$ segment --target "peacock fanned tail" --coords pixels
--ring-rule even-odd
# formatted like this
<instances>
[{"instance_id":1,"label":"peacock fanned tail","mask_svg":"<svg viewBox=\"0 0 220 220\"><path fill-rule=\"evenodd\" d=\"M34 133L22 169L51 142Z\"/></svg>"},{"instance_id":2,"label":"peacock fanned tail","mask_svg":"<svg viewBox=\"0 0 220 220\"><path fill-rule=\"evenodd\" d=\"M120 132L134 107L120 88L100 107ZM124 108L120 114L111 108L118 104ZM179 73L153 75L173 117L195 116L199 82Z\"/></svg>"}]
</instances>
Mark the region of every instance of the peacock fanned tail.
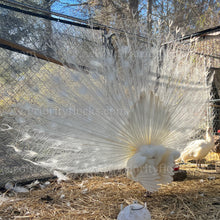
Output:
<instances>
[{"instance_id":1,"label":"peacock fanned tail","mask_svg":"<svg viewBox=\"0 0 220 220\"><path fill-rule=\"evenodd\" d=\"M15 116L14 129L18 129L21 134L16 143L23 158L50 169L58 169L68 172L80 173L85 172L97 172L128 168L128 162L139 150L142 145L151 145L162 162L164 153L183 149L191 132L199 123L204 112L208 86L205 83L206 72L203 65L192 63L188 52L183 52L175 47L167 48L163 53L163 63L159 58L157 45L139 44L134 40L126 44L119 41L116 55L95 51L95 56L87 58L88 71L79 67L75 70L49 63L38 62L42 67L35 71L31 70L31 81L23 84L23 99L18 102L10 113ZM163 170L158 175L158 167L163 165L161 161L152 176L146 174L143 168L136 178L134 172L130 173L131 177L140 182L146 187L144 182L156 180L158 184L168 181L163 180ZM141 166L146 166L146 160Z\"/></svg>"}]
</instances>

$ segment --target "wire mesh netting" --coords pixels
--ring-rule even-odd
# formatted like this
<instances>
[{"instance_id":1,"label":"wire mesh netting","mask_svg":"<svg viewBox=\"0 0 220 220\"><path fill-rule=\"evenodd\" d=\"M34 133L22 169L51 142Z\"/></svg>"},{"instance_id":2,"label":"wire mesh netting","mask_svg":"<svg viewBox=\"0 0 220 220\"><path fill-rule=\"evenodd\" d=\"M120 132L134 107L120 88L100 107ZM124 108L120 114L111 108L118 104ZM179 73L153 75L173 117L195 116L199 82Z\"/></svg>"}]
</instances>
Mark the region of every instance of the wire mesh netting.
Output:
<instances>
[{"instance_id":1,"label":"wire mesh netting","mask_svg":"<svg viewBox=\"0 0 220 220\"><path fill-rule=\"evenodd\" d=\"M26 100L31 103L36 102L36 96L31 93L29 89L34 87L35 84L41 84L44 89L45 93L50 93L46 85L46 81L53 71L58 71L62 64L72 69L76 69L76 65L81 68L86 68L87 63L94 55L97 49L101 51L105 49L103 45L103 29L97 30L87 25L79 24L73 25L69 19L64 22L58 21L58 19L52 20L27 14L20 11L21 7L17 10L1 7L0 20L1 25L0 34L1 41L0 54L1 65L0 66L0 115L13 108L13 105L18 103L22 100ZM1 142L0 147L0 160L1 164L0 175L0 186L9 181L21 181L40 177L42 178L52 176L48 171L22 160L16 153L16 144L20 139L19 133L10 129L15 118L5 114L0 119L1 128L0 133ZM11 147L9 143L15 143Z\"/></svg>"},{"instance_id":2,"label":"wire mesh netting","mask_svg":"<svg viewBox=\"0 0 220 220\"><path fill-rule=\"evenodd\" d=\"M0 70L1 96L0 107L8 107L11 103L16 102L21 90L25 83L30 82L32 77L31 69L34 69L33 73L38 71L50 61L73 68L74 68L76 64L80 66L86 66L89 58L93 57L97 48L103 47L103 31L76 26L33 16L3 8L1 10L1 22L2 26L0 34L2 41L6 38L8 42L0 48L1 65ZM29 55L25 54L26 48L30 49ZM44 59L47 61L40 60L39 56Z\"/></svg>"}]
</instances>

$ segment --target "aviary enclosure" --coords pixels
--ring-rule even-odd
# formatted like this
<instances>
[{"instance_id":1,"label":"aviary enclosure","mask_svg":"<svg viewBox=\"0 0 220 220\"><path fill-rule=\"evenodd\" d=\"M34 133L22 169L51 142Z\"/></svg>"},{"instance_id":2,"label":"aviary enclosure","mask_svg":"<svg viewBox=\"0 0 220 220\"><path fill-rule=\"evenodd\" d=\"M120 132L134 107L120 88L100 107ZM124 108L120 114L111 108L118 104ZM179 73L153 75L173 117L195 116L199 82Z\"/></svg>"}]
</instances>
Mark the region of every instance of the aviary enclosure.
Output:
<instances>
[{"instance_id":1,"label":"aviary enclosure","mask_svg":"<svg viewBox=\"0 0 220 220\"><path fill-rule=\"evenodd\" d=\"M0 5L3 15L3 24L0 34L0 92L0 188L0 219L116 219L120 211L121 204L125 206L137 201L140 205L146 203L152 219L220 219L219 207L220 203L219 187L220 181L219 146L220 120L219 116L220 90L219 82L220 72L220 26L158 44L149 44L148 36L144 37L121 29L117 29L71 17L55 13L51 15L44 10L33 8L24 4L14 4L4 1ZM176 144L179 149L192 140L204 139L207 124L211 128L215 146L202 160L202 169L197 168L195 159L185 163L177 159L172 182L167 176L164 181L171 184L163 185L158 191L154 191L155 183L152 187L152 196L145 192L151 189L150 183L145 185L144 181L150 182L142 172L144 166L138 170L134 158L140 156L138 162L142 159L135 148L128 148L125 153L120 147L131 144L143 145L141 150L150 154L144 147L146 143L135 139L142 138L142 128L148 135L148 145L168 143L171 147ZM185 53L189 55L192 66L201 65L206 66L207 75L189 73L187 67L183 69ZM168 175L160 163L158 167L160 178ZM167 129L167 123L179 141L173 141L174 136L163 131ZM136 42L131 48L125 46L127 38ZM189 113L179 114L178 109L185 109L187 104ZM145 76L141 71L149 66L149 75ZM180 65L182 70L175 75L172 70L177 71ZM127 158L125 168L120 160ZM138 118L142 111L148 116ZM156 152L163 152L163 149L158 146ZM148 53L153 46L158 50ZM168 136L162 143L159 138ZM148 173L149 178L154 178L153 173ZM176 160L175 152L170 155ZM153 136L153 128L158 130ZM162 104L167 102L168 109ZM201 113L200 120L195 118ZM110 160L103 162L102 157ZM178 130L178 121L182 127ZM176 57L167 56L175 53ZM131 138L130 133L136 133ZM54 167L59 173L54 173ZM59 171L69 175L64 176ZM110 74L116 70L117 74ZM154 118L153 122L147 118ZM186 120L185 124L179 120ZM98 156L94 158L94 151ZM186 78L183 73L189 74ZM136 134L137 129L141 135ZM84 146L86 154L82 151ZM172 115L168 114L172 109ZM35 29L31 28L34 23Z\"/></svg>"}]
</instances>

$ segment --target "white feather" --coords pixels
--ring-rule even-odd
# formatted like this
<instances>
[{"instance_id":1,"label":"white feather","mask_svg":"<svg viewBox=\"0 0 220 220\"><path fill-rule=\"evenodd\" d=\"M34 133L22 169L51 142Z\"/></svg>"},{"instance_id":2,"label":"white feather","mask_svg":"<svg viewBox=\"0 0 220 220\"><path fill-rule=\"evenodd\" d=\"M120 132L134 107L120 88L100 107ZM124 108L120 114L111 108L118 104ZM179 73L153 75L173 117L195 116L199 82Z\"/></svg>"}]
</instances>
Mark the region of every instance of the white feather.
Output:
<instances>
[{"instance_id":1,"label":"white feather","mask_svg":"<svg viewBox=\"0 0 220 220\"><path fill-rule=\"evenodd\" d=\"M26 188L21 186L19 186L15 185L15 187L12 183L8 182L5 184L5 189L19 193L26 193L30 191Z\"/></svg>"},{"instance_id":2,"label":"white feather","mask_svg":"<svg viewBox=\"0 0 220 220\"><path fill-rule=\"evenodd\" d=\"M5 131L12 130L13 129L10 125L6 124L5 125L4 123L0 125L3 127L0 127L0 131L4 132Z\"/></svg>"},{"instance_id":3,"label":"white feather","mask_svg":"<svg viewBox=\"0 0 220 220\"><path fill-rule=\"evenodd\" d=\"M56 175L58 179L57 180L58 183L62 182L60 181L65 181L69 180L69 177L68 177L62 173L56 170L54 172L55 177Z\"/></svg>"}]
</instances>

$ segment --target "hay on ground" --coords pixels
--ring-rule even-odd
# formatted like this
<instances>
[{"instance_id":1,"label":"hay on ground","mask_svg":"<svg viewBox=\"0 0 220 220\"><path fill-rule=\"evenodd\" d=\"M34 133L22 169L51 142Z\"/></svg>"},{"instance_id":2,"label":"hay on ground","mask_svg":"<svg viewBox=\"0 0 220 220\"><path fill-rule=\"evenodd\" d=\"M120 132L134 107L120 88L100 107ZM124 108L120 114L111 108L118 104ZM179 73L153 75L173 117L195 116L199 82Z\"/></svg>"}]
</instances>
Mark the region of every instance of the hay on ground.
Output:
<instances>
[{"instance_id":1,"label":"hay on ground","mask_svg":"<svg viewBox=\"0 0 220 220\"><path fill-rule=\"evenodd\" d=\"M136 201L143 205L146 201L149 210L152 216L152 220L157 220L192 219L196 220L201 219L211 220L220 219L220 174L212 173L214 174L200 172L198 169L192 168L188 170L188 176L186 180L181 182L174 182L166 186L163 186L159 191L152 194L152 197L147 197L145 189L140 184L128 179L123 175L113 177L107 176L95 176L72 180L58 184L55 180L51 180L51 184L47 187L43 189L32 190L28 193L24 194L5 193L5 196L10 198L2 204L0 208L0 215L1 219L28 219L57 220L71 220L75 219L79 220L83 219L87 220L98 219L116 219L121 205L126 206Z\"/></svg>"}]
</instances>

